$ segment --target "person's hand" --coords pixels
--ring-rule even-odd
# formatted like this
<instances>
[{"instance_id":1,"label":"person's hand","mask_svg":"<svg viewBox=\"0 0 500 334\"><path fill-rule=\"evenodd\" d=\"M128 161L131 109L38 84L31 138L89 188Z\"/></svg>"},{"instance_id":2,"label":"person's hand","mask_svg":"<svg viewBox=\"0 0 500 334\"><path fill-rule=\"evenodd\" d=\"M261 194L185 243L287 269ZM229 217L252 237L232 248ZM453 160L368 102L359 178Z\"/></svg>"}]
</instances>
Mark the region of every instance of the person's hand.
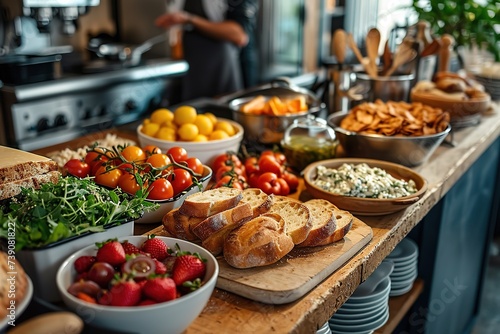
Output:
<instances>
[{"instance_id":1,"label":"person's hand","mask_svg":"<svg viewBox=\"0 0 500 334\"><path fill-rule=\"evenodd\" d=\"M189 23L190 17L189 13L183 12L177 12L173 13L169 13L162 15L155 20L155 25L159 27L168 28L169 28L175 25L181 25Z\"/></svg>"}]
</instances>

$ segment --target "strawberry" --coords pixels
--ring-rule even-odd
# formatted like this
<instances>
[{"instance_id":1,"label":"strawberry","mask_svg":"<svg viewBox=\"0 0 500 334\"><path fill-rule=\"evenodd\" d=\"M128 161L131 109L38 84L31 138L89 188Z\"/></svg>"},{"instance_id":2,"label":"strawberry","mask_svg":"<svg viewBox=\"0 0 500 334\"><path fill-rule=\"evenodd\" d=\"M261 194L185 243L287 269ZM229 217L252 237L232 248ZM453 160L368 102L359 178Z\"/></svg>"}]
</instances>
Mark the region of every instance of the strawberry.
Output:
<instances>
[{"instance_id":1,"label":"strawberry","mask_svg":"<svg viewBox=\"0 0 500 334\"><path fill-rule=\"evenodd\" d=\"M166 244L165 244L163 240L157 238L156 239L154 234L150 235L149 235L147 240L142 244L141 249L144 252L148 253L151 257L156 259L160 261L164 260L169 254L168 253L168 248Z\"/></svg>"},{"instance_id":2,"label":"strawberry","mask_svg":"<svg viewBox=\"0 0 500 334\"><path fill-rule=\"evenodd\" d=\"M94 256L80 256L80 257L76 259L74 263L74 267L77 273L81 274L87 272L96 261L96 257Z\"/></svg>"},{"instance_id":3,"label":"strawberry","mask_svg":"<svg viewBox=\"0 0 500 334\"><path fill-rule=\"evenodd\" d=\"M149 299L145 299L141 301L140 301L138 305L136 306L147 306L157 304L157 302L153 300Z\"/></svg>"},{"instance_id":4,"label":"strawberry","mask_svg":"<svg viewBox=\"0 0 500 334\"><path fill-rule=\"evenodd\" d=\"M167 269L166 265L162 262L157 260L158 259L154 259L155 265L156 265L155 274L158 275L163 275L167 273Z\"/></svg>"},{"instance_id":5,"label":"strawberry","mask_svg":"<svg viewBox=\"0 0 500 334\"><path fill-rule=\"evenodd\" d=\"M127 241L124 241L121 243L124 249L125 253L125 254L129 255L142 253L138 247L131 243Z\"/></svg>"},{"instance_id":6,"label":"strawberry","mask_svg":"<svg viewBox=\"0 0 500 334\"><path fill-rule=\"evenodd\" d=\"M124 281L120 281L113 285L109 291L110 305L113 306L134 306L138 304L141 299L142 291L141 286L132 280L128 280Z\"/></svg>"},{"instance_id":7,"label":"strawberry","mask_svg":"<svg viewBox=\"0 0 500 334\"><path fill-rule=\"evenodd\" d=\"M206 270L206 260L202 259L198 254L184 254L178 256L175 261L173 269L172 278L175 282L177 286L181 286L186 282L194 283L195 279L201 283L201 280L205 274Z\"/></svg>"},{"instance_id":8,"label":"strawberry","mask_svg":"<svg viewBox=\"0 0 500 334\"><path fill-rule=\"evenodd\" d=\"M121 243L115 239L110 239L103 243L96 243L98 250L96 255L97 261L103 262L107 262L113 266L118 266L126 261L125 251Z\"/></svg>"},{"instance_id":9,"label":"strawberry","mask_svg":"<svg viewBox=\"0 0 500 334\"><path fill-rule=\"evenodd\" d=\"M166 277L157 277L147 280L143 288L143 292L145 296L157 302L163 302L175 299L177 295L176 285L172 278Z\"/></svg>"},{"instance_id":10,"label":"strawberry","mask_svg":"<svg viewBox=\"0 0 500 334\"><path fill-rule=\"evenodd\" d=\"M97 303L103 305L110 305L111 303L111 296L109 292L107 291L105 292L103 292L97 300Z\"/></svg>"}]
</instances>

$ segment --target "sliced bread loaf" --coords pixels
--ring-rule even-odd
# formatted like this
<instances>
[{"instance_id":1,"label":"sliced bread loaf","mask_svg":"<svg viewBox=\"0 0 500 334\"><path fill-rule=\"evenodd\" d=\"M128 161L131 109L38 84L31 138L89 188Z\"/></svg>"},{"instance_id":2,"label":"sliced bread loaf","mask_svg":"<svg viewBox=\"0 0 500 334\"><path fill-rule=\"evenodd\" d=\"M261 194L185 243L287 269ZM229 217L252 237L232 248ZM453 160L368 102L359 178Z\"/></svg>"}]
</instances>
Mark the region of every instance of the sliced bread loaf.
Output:
<instances>
[{"instance_id":1,"label":"sliced bread loaf","mask_svg":"<svg viewBox=\"0 0 500 334\"><path fill-rule=\"evenodd\" d=\"M205 218L221 212L234 207L239 203L242 198L242 190L234 188L221 187L219 188L215 188L192 194L187 197L179 208L179 212L188 216Z\"/></svg>"},{"instance_id":2,"label":"sliced bread loaf","mask_svg":"<svg viewBox=\"0 0 500 334\"><path fill-rule=\"evenodd\" d=\"M327 200L321 199L314 199L304 202L304 205L308 207L312 218L312 227L306 239L301 243L296 246L300 247L315 246L323 240L331 236L336 230L337 224L336 215L337 207Z\"/></svg>"},{"instance_id":3,"label":"sliced bread loaf","mask_svg":"<svg viewBox=\"0 0 500 334\"><path fill-rule=\"evenodd\" d=\"M287 234L291 236L295 244L299 244L306 239L312 227L312 221L310 211L305 205L298 201L293 199L287 200L283 200L273 203L268 212L271 213L277 213L285 220Z\"/></svg>"},{"instance_id":4,"label":"sliced bread loaf","mask_svg":"<svg viewBox=\"0 0 500 334\"><path fill-rule=\"evenodd\" d=\"M42 184L51 182L56 184L61 176L61 172L57 171L50 171L44 174L37 175L31 176L13 181L0 184L0 200L6 199L17 195L21 193L22 188L26 188L39 189Z\"/></svg>"},{"instance_id":5,"label":"sliced bread loaf","mask_svg":"<svg viewBox=\"0 0 500 334\"><path fill-rule=\"evenodd\" d=\"M293 249L294 243L292 239L286 232L286 225L285 221L280 215L276 214L267 213L256 217L228 233L223 246L223 251L224 257L228 264L237 268L248 268L268 265L276 262L282 258Z\"/></svg>"},{"instance_id":6,"label":"sliced bread loaf","mask_svg":"<svg viewBox=\"0 0 500 334\"><path fill-rule=\"evenodd\" d=\"M337 223L337 227L332 235L321 241L316 244L319 245L325 245L333 243L341 240L345 237L352 227L353 222L354 218L350 212L343 210L336 210L335 216Z\"/></svg>"},{"instance_id":7,"label":"sliced bread loaf","mask_svg":"<svg viewBox=\"0 0 500 334\"><path fill-rule=\"evenodd\" d=\"M273 203L274 195L267 195L265 192L258 188L248 188L244 190L243 189L241 202L250 204L253 210L253 216L255 217L268 211Z\"/></svg>"},{"instance_id":8,"label":"sliced bread loaf","mask_svg":"<svg viewBox=\"0 0 500 334\"><path fill-rule=\"evenodd\" d=\"M178 238L190 241L195 241L200 239L192 232L192 228L205 219L206 218L192 217L183 214L179 212L179 208L173 209L163 216L162 221L165 230L171 235Z\"/></svg>"}]
</instances>

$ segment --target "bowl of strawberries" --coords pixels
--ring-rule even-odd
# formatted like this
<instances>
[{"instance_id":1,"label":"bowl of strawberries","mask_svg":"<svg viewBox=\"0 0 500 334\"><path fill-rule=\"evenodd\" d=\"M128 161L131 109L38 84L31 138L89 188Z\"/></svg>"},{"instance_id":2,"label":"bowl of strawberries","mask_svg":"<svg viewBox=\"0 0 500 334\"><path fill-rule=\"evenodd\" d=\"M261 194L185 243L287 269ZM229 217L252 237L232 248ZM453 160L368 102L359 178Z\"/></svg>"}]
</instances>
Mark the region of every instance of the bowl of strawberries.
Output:
<instances>
[{"instance_id":1,"label":"bowl of strawberries","mask_svg":"<svg viewBox=\"0 0 500 334\"><path fill-rule=\"evenodd\" d=\"M203 310L213 291L217 280L219 269L216 259L205 249L193 243L179 239L149 235L147 236L130 236L111 239L91 245L76 252L63 262L57 273L56 282L64 304L83 319L89 326L117 331L140 333L164 332L173 333L182 333Z\"/></svg>"}]
</instances>

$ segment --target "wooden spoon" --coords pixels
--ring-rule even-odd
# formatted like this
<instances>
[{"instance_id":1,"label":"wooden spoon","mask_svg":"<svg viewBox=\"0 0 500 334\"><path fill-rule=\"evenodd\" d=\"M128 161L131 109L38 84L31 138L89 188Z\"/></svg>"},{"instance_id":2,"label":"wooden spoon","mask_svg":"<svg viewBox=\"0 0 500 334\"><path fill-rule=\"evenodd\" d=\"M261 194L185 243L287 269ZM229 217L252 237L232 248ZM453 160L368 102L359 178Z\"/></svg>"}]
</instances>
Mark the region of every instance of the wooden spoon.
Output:
<instances>
[{"instance_id":1,"label":"wooden spoon","mask_svg":"<svg viewBox=\"0 0 500 334\"><path fill-rule=\"evenodd\" d=\"M346 32L342 29L337 29L334 33L331 46L331 53L334 54L341 68L345 61L346 47L347 46L346 39L347 39Z\"/></svg>"},{"instance_id":2,"label":"wooden spoon","mask_svg":"<svg viewBox=\"0 0 500 334\"><path fill-rule=\"evenodd\" d=\"M352 50L355 55L360 63L362 64L364 68L366 73L372 78L377 77L377 75L376 71L372 71L372 69L369 65L369 59L365 57L363 57L361 53L354 40L352 33L347 34L347 43Z\"/></svg>"},{"instance_id":3,"label":"wooden spoon","mask_svg":"<svg viewBox=\"0 0 500 334\"><path fill-rule=\"evenodd\" d=\"M426 57L432 55L437 54L441 48L441 42L437 39L435 39L423 49L420 56L422 57Z\"/></svg>"},{"instance_id":4,"label":"wooden spoon","mask_svg":"<svg viewBox=\"0 0 500 334\"><path fill-rule=\"evenodd\" d=\"M448 34L444 34L441 38L441 45L439 57L439 62L438 71L441 72L445 72L449 70L450 55L453 48L454 42L455 42L453 37L452 36Z\"/></svg>"},{"instance_id":5,"label":"wooden spoon","mask_svg":"<svg viewBox=\"0 0 500 334\"><path fill-rule=\"evenodd\" d=\"M392 53L389 46L389 40L386 40L382 56L383 62L383 66L382 73L386 73L387 70L391 67L392 63Z\"/></svg>"},{"instance_id":6,"label":"wooden spoon","mask_svg":"<svg viewBox=\"0 0 500 334\"><path fill-rule=\"evenodd\" d=\"M377 74L377 68L378 52L380 44L381 36L380 32L377 28L373 28L368 31L366 38L366 48L367 56L369 60L369 65L373 73Z\"/></svg>"},{"instance_id":7,"label":"wooden spoon","mask_svg":"<svg viewBox=\"0 0 500 334\"><path fill-rule=\"evenodd\" d=\"M408 47L404 47L404 43L403 45L402 43L396 52L395 52L393 61L391 66L384 76L388 77L396 70L401 66L409 62L414 59L417 55L417 51L412 48Z\"/></svg>"}]
</instances>

